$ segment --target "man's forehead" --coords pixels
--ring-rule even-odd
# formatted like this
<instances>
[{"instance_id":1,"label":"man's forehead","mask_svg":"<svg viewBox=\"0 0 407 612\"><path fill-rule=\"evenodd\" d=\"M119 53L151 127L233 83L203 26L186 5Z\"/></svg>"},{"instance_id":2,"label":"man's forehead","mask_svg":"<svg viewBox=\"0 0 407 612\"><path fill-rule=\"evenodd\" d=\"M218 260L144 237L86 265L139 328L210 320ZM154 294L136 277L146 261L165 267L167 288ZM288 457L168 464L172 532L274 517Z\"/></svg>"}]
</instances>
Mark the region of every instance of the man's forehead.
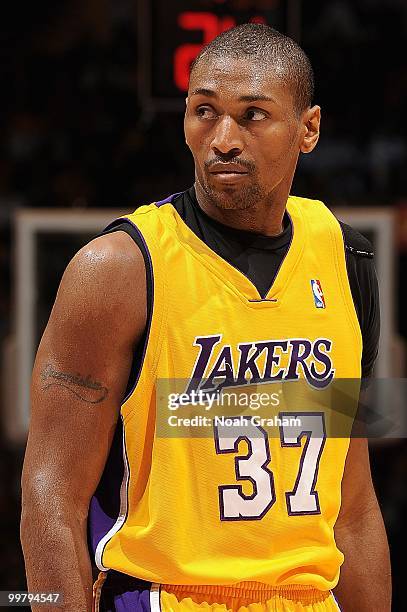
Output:
<instances>
[{"instance_id":1,"label":"man's forehead","mask_svg":"<svg viewBox=\"0 0 407 612\"><path fill-rule=\"evenodd\" d=\"M260 97L274 99L281 89L286 88L286 84L281 65L269 63L263 66L257 58L238 59L233 57L212 57L208 58L201 58L199 62L194 68L191 75L189 87L189 96L196 95L220 95L228 89L232 89L235 97L241 98L245 101L249 101L255 96L258 100Z\"/></svg>"}]
</instances>

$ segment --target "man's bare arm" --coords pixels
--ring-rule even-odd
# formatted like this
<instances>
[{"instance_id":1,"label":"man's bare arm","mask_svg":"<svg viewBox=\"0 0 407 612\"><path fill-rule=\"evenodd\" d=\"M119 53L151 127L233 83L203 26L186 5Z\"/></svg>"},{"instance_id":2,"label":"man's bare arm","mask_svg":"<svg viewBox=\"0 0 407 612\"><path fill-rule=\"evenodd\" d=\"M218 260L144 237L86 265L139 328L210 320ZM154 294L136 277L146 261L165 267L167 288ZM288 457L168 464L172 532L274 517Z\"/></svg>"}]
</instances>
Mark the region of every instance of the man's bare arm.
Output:
<instances>
[{"instance_id":1,"label":"man's bare arm","mask_svg":"<svg viewBox=\"0 0 407 612\"><path fill-rule=\"evenodd\" d=\"M86 524L90 499L96 488L105 464L128 379L134 347L142 335L146 321L146 276L142 254L128 235L123 232L116 232L94 239L74 257L65 271L49 321L38 350L32 378L32 414L22 479L23 498L22 505L21 535L29 590L37 592L62 592L65 603L59 609L71 612L90 612L92 600L92 583L91 566L87 548ZM38 605L35 610L50 610Z\"/></svg>"},{"instance_id":2,"label":"man's bare arm","mask_svg":"<svg viewBox=\"0 0 407 612\"><path fill-rule=\"evenodd\" d=\"M388 543L383 521L371 478L367 441L363 438L353 438L350 443L342 486L342 501L341 510L335 528L335 536L338 547L344 554L345 560L341 570L339 583L334 592L344 612L391 612L391 573Z\"/></svg>"}]
</instances>

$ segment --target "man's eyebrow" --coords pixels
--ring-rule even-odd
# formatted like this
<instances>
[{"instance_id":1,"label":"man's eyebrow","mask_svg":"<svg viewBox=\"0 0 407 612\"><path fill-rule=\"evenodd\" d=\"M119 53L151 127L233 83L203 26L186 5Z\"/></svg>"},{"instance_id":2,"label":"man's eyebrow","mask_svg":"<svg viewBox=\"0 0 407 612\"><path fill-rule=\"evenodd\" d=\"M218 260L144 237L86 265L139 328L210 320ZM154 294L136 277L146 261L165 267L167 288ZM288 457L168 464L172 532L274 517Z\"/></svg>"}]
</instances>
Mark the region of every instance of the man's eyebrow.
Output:
<instances>
[{"instance_id":1,"label":"man's eyebrow","mask_svg":"<svg viewBox=\"0 0 407 612\"><path fill-rule=\"evenodd\" d=\"M253 94L243 95L238 98L238 102L250 102L263 101L276 102L274 98L258 93L260 94ZM190 95L201 95L213 98L217 96L216 92L210 89L204 88L197 88L192 91Z\"/></svg>"},{"instance_id":2,"label":"man's eyebrow","mask_svg":"<svg viewBox=\"0 0 407 612\"><path fill-rule=\"evenodd\" d=\"M276 102L274 98L267 96L263 94L252 94L250 95L246 95L240 96L238 100L244 102L269 101L272 102Z\"/></svg>"},{"instance_id":3,"label":"man's eyebrow","mask_svg":"<svg viewBox=\"0 0 407 612\"><path fill-rule=\"evenodd\" d=\"M215 91L205 88L197 88L191 92L191 95L202 95L210 97L216 97L217 95Z\"/></svg>"}]
</instances>

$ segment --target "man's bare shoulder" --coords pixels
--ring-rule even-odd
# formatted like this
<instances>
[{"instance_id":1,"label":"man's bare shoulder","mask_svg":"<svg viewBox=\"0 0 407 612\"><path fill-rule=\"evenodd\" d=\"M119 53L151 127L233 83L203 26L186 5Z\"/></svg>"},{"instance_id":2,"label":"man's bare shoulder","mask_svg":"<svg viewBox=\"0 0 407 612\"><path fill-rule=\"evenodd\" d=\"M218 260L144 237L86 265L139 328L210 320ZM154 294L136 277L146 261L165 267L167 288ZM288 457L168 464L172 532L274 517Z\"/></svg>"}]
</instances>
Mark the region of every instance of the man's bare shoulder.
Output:
<instances>
[{"instance_id":1,"label":"man's bare shoulder","mask_svg":"<svg viewBox=\"0 0 407 612\"><path fill-rule=\"evenodd\" d=\"M79 250L68 265L64 276L75 274L77 281L92 284L96 281L99 283L104 281L109 282L110 288L120 285L123 290L127 288L134 288L133 281L137 282L145 276L145 266L143 256L138 246L128 234L122 231L117 231L97 237Z\"/></svg>"},{"instance_id":2,"label":"man's bare shoulder","mask_svg":"<svg viewBox=\"0 0 407 612\"><path fill-rule=\"evenodd\" d=\"M108 274L112 271L117 272L126 272L132 275L138 275L145 270L143 257L139 248L132 238L125 231L115 231L110 233L99 236L91 241L79 250L74 257L71 263L84 271L92 269L97 270L99 274Z\"/></svg>"},{"instance_id":3,"label":"man's bare shoulder","mask_svg":"<svg viewBox=\"0 0 407 612\"><path fill-rule=\"evenodd\" d=\"M94 317L94 325L107 322L118 331L120 324L130 325L136 339L144 328L146 317L146 279L144 259L139 248L129 235L122 231L117 231L96 238L80 249L69 263L64 273L59 289L55 305L56 313L78 321L88 320Z\"/></svg>"}]
</instances>

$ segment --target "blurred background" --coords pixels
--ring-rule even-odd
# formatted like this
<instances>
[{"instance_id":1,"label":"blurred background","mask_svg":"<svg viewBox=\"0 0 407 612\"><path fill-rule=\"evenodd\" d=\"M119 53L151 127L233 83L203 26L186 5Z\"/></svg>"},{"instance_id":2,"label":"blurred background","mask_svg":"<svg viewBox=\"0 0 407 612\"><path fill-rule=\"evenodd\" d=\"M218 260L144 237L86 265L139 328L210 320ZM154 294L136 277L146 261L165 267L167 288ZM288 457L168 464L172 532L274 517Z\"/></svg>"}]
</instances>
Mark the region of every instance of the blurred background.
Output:
<instances>
[{"instance_id":1,"label":"blurred background","mask_svg":"<svg viewBox=\"0 0 407 612\"><path fill-rule=\"evenodd\" d=\"M375 374L386 379L406 377L405 345L407 335L406 298L407 220L407 123L405 119L407 82L407 3L403 0L152 0L39 0L30 3L16 0L2 4L1 42L0 151L0 323L1 362L0 399L0 590L25 589L24 566L18 539L20 504L20 474L28 420L28 381L35 351L48 317L63 270L73 254L115 216L190 186L193 181L193 164L183 138L183 106L190 62L204 43L231 26L251 20L267 23L295 38L309 54L316 73L316 102L323 108L322 133L317 150L300 161L292 193L321 199L374 243L381 291L382 327L381 354ZM394 577L394 610L405 610L401 597L404 574L407 445L398 425L407 407L402 397L398 406L384 404L394 426L387 438L370 441L373 475L390 542Z\"/></svg>"}]
</instances>

